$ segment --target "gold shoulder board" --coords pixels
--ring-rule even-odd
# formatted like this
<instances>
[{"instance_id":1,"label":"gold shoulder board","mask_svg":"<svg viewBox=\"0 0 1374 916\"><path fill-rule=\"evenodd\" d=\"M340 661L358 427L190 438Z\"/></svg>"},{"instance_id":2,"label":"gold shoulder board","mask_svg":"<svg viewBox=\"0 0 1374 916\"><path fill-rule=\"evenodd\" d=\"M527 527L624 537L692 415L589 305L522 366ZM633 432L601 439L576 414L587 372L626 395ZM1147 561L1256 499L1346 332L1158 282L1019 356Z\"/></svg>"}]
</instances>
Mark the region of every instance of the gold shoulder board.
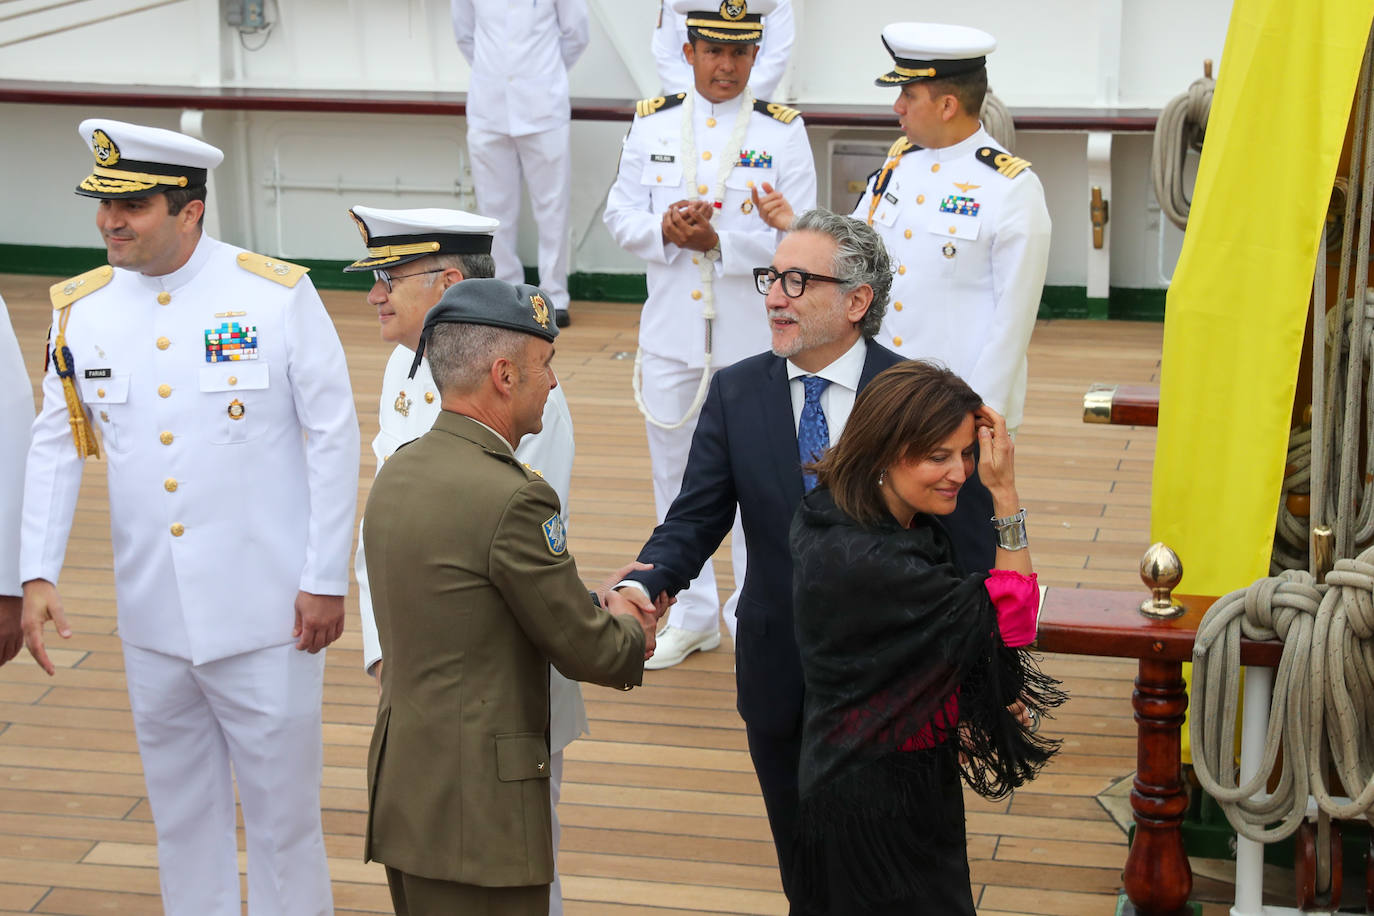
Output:
<instances>
[{"instance_id":1,"label":"gold shoulder board","mask_svg":"<svg viewBox=\"0 0 1374 916\"><path fill-rule=\"evenodd\" d=\"M108 265L104 265L67 280L54 284L50 288L50 298L53 308L57 310L65 308L81 298L107 285L113 279L113 268Z\"/></svg>"},{"instance_id":2,"label":"gold shoulder board","mask_svg":"<svg viewBox=\"0 0 1374 916\"><path fill-rule=\"evenodd\" d=\"M292 289L302 276L309 272L309 268L249 252L241 252L236 259L240 267L252 273L278 283Z\"/></svg>"},{"instance_id":3,"label":"gold shoulder board","mask_svg":"<svg viewBox=\"0 0 1374 916\"><path fill-rule=\"evenodd\" d=\"M640 100L636 104L636 114L641 117L646 117L661 110L674 107L682 103L685 98L685 92L672 95Z\"/></svg>"},{"instance_id":4,"label":"gold shoulder board","mask_svg":"<svg viewBox=\"0 0 1374 916\"><path fill-rule=\"evenodd\" d=\"M976 158L981 162L1009 179L1014 178L1030 167L1031 163L1027 160L1016 157L1010 154L992 147L981 147L976 154Z\"/></svg>"},{"instance_id":5,"label":"gold shoulder board","mask_svg":"<svg viewBox=\"0 0 1374 916\"><path fill-rule=\"evenodd\" d=\"M887 154L887 158L892 158L916 148L904 135L892 144Z\"/></svg>"},{"instance_id":6,"label":"gold shoulder board","mask_svg":"<svg viewBox=\"0 0 1374 916\"><path fill-rule=\"evenodd\" d=\"M785 124L789 124L801 114L799 110L776 103L763 100L757 100L754 105L755 111L769 116Z\"/></svg>"}]
</instances>

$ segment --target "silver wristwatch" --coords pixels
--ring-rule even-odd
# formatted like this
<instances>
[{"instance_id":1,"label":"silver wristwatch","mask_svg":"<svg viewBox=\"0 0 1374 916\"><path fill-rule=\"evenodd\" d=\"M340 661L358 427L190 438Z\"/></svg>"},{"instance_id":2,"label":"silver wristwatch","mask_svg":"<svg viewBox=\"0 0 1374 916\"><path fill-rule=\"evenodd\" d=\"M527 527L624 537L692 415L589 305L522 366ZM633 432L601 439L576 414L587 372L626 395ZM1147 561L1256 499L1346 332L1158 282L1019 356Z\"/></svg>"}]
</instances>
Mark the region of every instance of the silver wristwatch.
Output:
<instances>
[{"instance_id":1,"label":"silver wristwatch","mask_svg":"<svg viewBox=\"0 0 1374 916\"><path fill-rule=\"evenodd\" d=\"M1015 514L1004 517L992 516L991 521L997 533L998 547L1009 550L1019 550L1028 548L1028 542L1025 522L1026 512L1024 508L1020 508Z\"/></svg>"}]
</instances>

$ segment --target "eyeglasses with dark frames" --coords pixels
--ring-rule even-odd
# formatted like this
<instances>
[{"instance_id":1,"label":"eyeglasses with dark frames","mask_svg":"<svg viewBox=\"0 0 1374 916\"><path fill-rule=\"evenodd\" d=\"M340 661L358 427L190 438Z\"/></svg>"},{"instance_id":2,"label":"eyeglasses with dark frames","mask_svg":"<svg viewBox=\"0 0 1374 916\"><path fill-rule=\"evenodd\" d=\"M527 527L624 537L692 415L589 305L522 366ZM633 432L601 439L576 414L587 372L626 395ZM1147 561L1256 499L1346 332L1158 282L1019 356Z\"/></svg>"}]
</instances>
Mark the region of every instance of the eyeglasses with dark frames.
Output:
<instances>
[{"instance_id":1,"label":"eyeglasses with dark frames","mask_svg":"<svg viewBox=\"0 0 1374 916\"><path fill-rule=\"evenodd\" d=\"M392 293L394 284L397 281L413 277L437 273L441 273L448 269L443 267L397 276L390 275L386 270L373 270L375 280L381 282L385 285L388 294Z\"/></svg>"},{"instance_id":2,"label":"eyeglasses with dark frames","mask_svg":"<svg viewBox=\"0 0 1374 916\"><path fill-rule=\"evenodd\" d=\"M753 270L757 292L765 296L776 281L781 280L783 294L789 298L798 298L803 295L809 282L818 281L842 284L849 282L844 279L812 273L796 269L778 271L770 267L760 267Z\"/></svg>"}]
</instances>

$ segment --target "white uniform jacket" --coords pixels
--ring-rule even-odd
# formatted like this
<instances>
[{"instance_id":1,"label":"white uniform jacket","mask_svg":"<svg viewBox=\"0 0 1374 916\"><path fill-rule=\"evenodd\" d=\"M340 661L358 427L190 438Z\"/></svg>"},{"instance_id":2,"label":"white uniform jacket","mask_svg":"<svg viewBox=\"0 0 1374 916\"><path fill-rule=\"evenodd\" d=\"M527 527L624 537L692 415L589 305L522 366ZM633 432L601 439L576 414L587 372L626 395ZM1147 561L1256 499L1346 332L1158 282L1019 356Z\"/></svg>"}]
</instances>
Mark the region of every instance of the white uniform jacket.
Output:
<instances>
[{"instance_id":1,"label":"white uniform jacket","mask_svg":"<svg viewBox=\"0 0 1374 916\"><path fill-rule=\"evenodd\" d=\"M700 368L704 362L705 324L702 315L703 293L698 261L706 255L663 241L661 225L664 212L673 202L693 198L712 199L724 150L733 131L743 96L714 105L697 93L691 133L684 130L682 98L669 95L650 115L637 115L625 139L617 176L607 201L603 220L618 245L646 262L648 297L641 319L639 345L648 353ZM816 179L814 163L803 120L793 110L774 105L775 115L767 112L770 103L760 101L752 111L738 159L731 163L724 196L713 222L720 239L720 257L713 265L713 367L720 368L768 348L770 339L764 301L755 288L752 269L770 265L782 234L765 225L750 201L750 189L767 182L783 193L798 214L815 207ZM689 189L684 180L684 159L695 157L697 187ZM640 102L641 111L661 101Z\"/></svg>"},{"instance_id":2,"label":"white uniform jacket","mask_svg":"<svg viewBox=\"0 0 1374 916\"><path fill-rule=\"evenodd\" d=\"M4 300L0 297L0 596L18 596L22 593L19 571L20 523L25 460L34 412L32 388L22 360L21 349L16 339Z\"/></svg>"},{"instance_id":3,"label":"white uniform jacket","mask_svg":"<svg viewBox=\"0 0 1374 916\"><path fill-rule=\"evenodd\" d=\"M773 99L786 70L795 37L794 17L790 0L780 0L774 11L763 17L763 33L748 83L757 98ZM688 41L686 15L667 8L664 0L653 41L653 49L662 90L666 95L686 91L694 86L693 72L683 53L683 47Z\"/></svg>"},{"instance_id":4,"label":"white uniform jacket","mask_svg":"<svg viewBox=\"0 0 1374 916\"><path fill-rule=\"evenodd\" d=\"M1039 178L1027 168L1007 178L999 169L1010 159L982 128L955 146L938 149L908 149L881 189L876 207L871 207L882 170L872 176L852 215L870 221L886 243L896 269L889 307L878 340L906 357L938 360L957 373L1014 428L1021 424L1027 373L1026 353L1040 302L1048 260L1051 226Z\"/></svg>"},{"instance_id":5,"label":"white uniform jacket","mask_svg":"<svg viewBox=\"0 0 1374 916\"><path fill-rule=\"evenodd\" d=\"M585 0L533 0L529 3L506 0L451 0L451 17L457 45L472 69L466 104L466 117L471 128L515 137L546 131L570 122L568 72L589 43L589 23Z\"/></svg>"},{"instance_id":6,"label":"white uniform jacket","mask_svg":"<svg viewBox=\"0 0 1374 916\"><path fill-rule=\"evenodd\" d=\"M83 401L102 440L107 470L120 636L132 645L199 664L292 641L296 592L345 595L357 488L359 434L343 349L328 314L307 276L286 287L296 269L203 236L188 263L160 278L115 268L107 284L70 304L66 338ZM49 364L27 463L21 558L21 576L58 581L84 465L74 449L61 383ZM242 265L264 265L281 283L257 274ZM209 361L236 352L242 360Z\"/></svg>"},{"instance_id":7,"label":"white uniform jacket","mask_svg":"<svg viewBox=\"0 0 1374 916\"><path fill-rule=\"evenodd\" d=\"M422 360L413 379L408 376L415 352L404 345L397 346L388 361L384 375L379 406L379 431L372 443L378 470L401 445L428 433L441 410L438 389L433 380L427 359ZM524 436L514 454L517 459L539 472L558 494L565 530L567 526L571 473L575 449L573 427L566 399L561 386L550 391L542 416L542 432ZM556 753L589 728L585 707L579 686L550 666L550 733L551 753ZM369 671L382 655L371 599L362 536L362 521L353 566L359 585L359 602L362 626L364 668Z\"/></svg>"}]
</instances>

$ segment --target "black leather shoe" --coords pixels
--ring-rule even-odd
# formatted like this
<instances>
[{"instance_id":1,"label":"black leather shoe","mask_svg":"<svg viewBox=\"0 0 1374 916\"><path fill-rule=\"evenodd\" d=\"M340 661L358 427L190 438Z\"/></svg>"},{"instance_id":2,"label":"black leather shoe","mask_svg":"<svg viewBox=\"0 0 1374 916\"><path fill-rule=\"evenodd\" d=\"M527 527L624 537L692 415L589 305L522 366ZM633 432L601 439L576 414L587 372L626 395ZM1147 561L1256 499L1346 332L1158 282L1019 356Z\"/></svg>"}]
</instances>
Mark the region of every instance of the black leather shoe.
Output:
<instances>
[{"instance_id":1,"label":"black leather shoe","mask_svg":"<svg viewBox=\"0 0 1374 916\"><path fill-rule=\"evenodd\" d=\"M562 328L568 327L571 322L570 314L568 310L564 309L557 309L555 318L557 327Z\"/></svg>"}]
</instances>

